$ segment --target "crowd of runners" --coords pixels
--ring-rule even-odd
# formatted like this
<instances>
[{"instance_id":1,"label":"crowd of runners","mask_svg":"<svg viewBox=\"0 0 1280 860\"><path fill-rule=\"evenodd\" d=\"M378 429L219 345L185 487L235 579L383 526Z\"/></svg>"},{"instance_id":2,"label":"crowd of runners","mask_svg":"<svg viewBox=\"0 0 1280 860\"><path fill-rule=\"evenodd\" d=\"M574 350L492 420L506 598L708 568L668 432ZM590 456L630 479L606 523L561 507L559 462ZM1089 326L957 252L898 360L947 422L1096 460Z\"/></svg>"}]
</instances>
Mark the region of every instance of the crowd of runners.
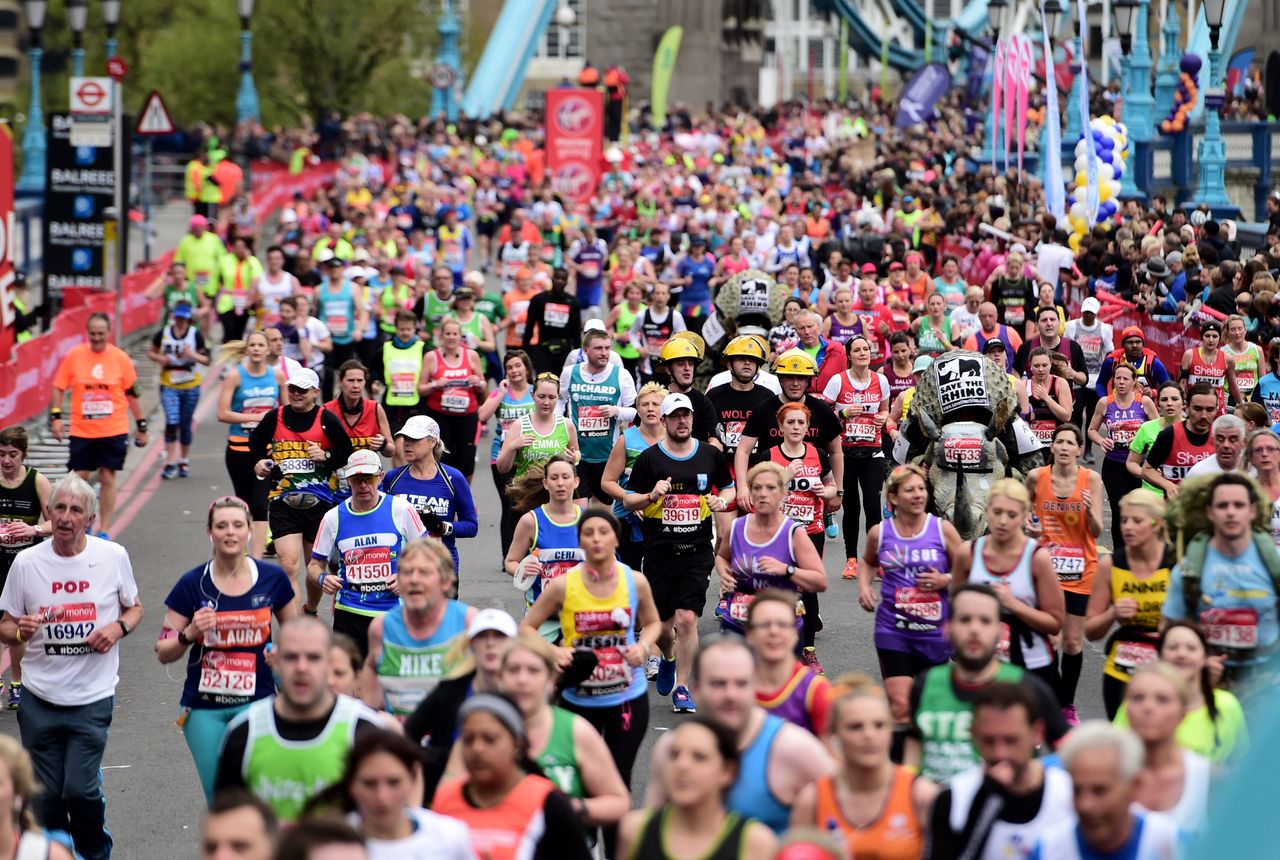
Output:
<instances>
[{"instance_id":1,"label":"crowd of runners","mask_svg":"<svg viewBox=\"0 0 1280 860\"><path fill-rule=\"evenodd\" d=\"M162 285L166 317L147 354L159 368L165 479L186 479L200 392L215 398L233 494L210 500L205 523L212 551L143 606L126 547L111 540L117 479L131 444L148 444L137 370L99 315L59 368L47 424L69 446L68 475L54 483L24 464L29 434L19 425L0 430L0 639L11 651L7 706L16 710L23 745L0 742L0 857L109 857L100 767L113 712L120 639L141 628L162 663L186 666L179 722L208 803L200 850L206 858L633 858L637 860L1004 858L1157 860L1191 851L1209 824L1210 789L1244 759L1280 637L1280 340L1279 255L1242 256L1233 225L1203 212L1130 204L1073 248L1034 185L965 161L963 118L945 109L935 138L880 128L877 115L796 110L707 116L673 135L644 134L611 149L599 192L582 204L559 198L547 184L533 131L385 126L378 145L346 157L331 189L283 208L274 230L258 235L200 207ZM986 532L971 542L936 512L928 462L896 462L895 444L935 358L965 348L1008 372L1044 466L984 482ZM827 677L820 658L851 647L823 631L821 600L860 604L873 628L878 676ZM712 304L738 274L756 271L786 286L789 297L769 327L726 318ZM1180 366L1147 349L1148 329L1104 322L1103 302L1171 320L1195 311ZM508 577L525 595L517 612L467 602L472 584ZM642 758L652 707L686 715ZM479 513L472 488L485 457L501 508ZM1080 682L1100 687L1106 710L1083 722L1075 701ZM483 523L498 526L501 546L458 554ZM1082 678L1085 639L1105 643L1102 675ZM879 143L874 169L849 157L872 136Z\"/></svg>"}]
</instances>

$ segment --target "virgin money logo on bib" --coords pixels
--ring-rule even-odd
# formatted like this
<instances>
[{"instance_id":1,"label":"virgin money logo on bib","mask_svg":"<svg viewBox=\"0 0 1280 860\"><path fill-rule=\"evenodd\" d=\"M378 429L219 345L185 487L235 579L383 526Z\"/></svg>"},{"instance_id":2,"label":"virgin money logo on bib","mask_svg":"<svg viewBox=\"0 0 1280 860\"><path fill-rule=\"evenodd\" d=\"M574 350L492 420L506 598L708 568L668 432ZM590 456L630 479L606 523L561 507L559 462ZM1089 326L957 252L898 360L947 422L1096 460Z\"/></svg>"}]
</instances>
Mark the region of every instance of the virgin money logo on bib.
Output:
<instances>
[{"instance_id":1,"label":"virgin money logo on bib","mask_svg":"<svg viewBox=\"0 0 1280 860\"><path fill-rule=\"evenodd\" d=\"M579 97L571 97L562 101L555 112L555 121L559 131L568 134L582 134L590 128L594 119L594 112L591 105L584 99Z\"/></svg>"}]
</instances>

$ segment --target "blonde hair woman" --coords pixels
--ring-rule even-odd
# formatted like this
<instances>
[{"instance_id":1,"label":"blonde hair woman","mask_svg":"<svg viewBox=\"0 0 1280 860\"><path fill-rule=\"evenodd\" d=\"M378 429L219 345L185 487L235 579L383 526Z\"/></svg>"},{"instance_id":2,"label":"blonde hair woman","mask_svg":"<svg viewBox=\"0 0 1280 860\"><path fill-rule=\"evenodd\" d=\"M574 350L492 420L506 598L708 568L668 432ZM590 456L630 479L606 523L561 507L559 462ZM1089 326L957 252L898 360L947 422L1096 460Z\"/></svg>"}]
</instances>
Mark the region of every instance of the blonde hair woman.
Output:
<instances>
[{"instance_id":1,"label":"blonde hair woman","mask_svg":"<svg viewBox=\"0 0 1280 860\"><path fill-rule=\"evenodd\" d=\"M31 857L52 860L72 860L73 854L63 844L52 841L38 825L33 810L33 802L37 787L32 761L26 751L17 740L9 736L0 736L0 859L9 860Z\"/></svg>"},{"instance_id":2,"label":"blonde hair woman","mask_svg":"<svg viewBox=\"0 0 1280 860\"><path fill-rule=\"evenodd\" d=\"M1016 479L1006 478L994 483L988 493L986 515L989 533L970 544L963 544L952 565L952 593L964 582L987 584L995 590L1001 601L1002 632L998 652L1000 659L1017 665L1038 676L1054 690L1058 685L1048 637L1060 632L1064 611L1062 592L1048 552L1022 532L1031 512L1030 495L1025 485Z\"/></svg>"}]
</instances>

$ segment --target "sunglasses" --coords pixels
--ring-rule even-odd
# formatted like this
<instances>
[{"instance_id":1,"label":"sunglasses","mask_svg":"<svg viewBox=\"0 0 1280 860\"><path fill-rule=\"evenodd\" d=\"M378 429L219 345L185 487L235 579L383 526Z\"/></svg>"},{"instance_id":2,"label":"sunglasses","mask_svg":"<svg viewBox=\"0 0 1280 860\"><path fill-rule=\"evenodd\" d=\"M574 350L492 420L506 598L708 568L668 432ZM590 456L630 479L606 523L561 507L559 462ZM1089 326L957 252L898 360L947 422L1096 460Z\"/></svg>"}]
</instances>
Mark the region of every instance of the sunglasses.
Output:
<instances>
[{"instance_id":1,"label":"sunglasses","mask_svg":"<svg viewBox=\"0 0 1280 860\"><path fill-rule=\"evenodd\" d=\"M312 389L308 388L299 387L294 385L288 385L287 389L290 394L303 394Z\"/></svg>"},{"instance_id":2,"label":"sunglasses","mask_svg":"<svg viewBox=\"0 0 1280 860\"><path fill-rule=\"evenodd\" d=\"M534 380L537 381L550 380L559 382L560 378L557 374L549 372L538 373Z\"/></svg>"}]
</instances>

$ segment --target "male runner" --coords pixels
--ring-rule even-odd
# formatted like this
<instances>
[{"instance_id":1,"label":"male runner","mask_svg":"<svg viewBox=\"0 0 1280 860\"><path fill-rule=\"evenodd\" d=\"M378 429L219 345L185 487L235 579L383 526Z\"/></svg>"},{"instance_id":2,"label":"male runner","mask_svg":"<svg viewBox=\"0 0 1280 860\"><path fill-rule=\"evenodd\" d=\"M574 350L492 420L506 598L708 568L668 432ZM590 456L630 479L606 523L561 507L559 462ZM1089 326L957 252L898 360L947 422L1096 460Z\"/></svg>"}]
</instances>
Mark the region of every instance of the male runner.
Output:
<instances>
[{"instance_id":1,"label":"male runner","mask_svg":"<svg viewBox=\"0 0 1280 860\"><path fill-rule=\"evenodd\" d=\"M583 344L584 363L575 363L561 384L560 406L576 429L581 459L577 467L580 480L578 496L588 502L593 498L604 505L611 502L601 489L600 483L604 468L619 432L634 422L636 392L633 378L618 365L611 363L612 337L604 330L591 330L586 333Z\"/></svg>"}]
</instances>

